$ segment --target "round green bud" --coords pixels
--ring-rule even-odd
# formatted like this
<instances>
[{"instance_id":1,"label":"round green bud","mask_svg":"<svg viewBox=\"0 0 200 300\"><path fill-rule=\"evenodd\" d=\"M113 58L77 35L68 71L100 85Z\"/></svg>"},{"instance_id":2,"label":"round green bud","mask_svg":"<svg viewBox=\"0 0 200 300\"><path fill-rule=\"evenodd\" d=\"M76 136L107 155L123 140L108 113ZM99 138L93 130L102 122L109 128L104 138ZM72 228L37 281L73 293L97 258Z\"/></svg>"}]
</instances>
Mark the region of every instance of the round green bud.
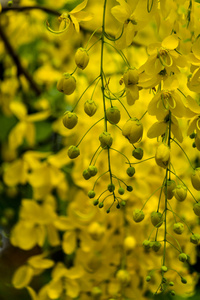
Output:
<instances>
[{"instance_id":1,"label":"round green bud","mask_svg":"<svg viewBox=\"0 0 200 300\"><path fill-rule=\"evenodd\" d=\"M170 294L173 296L177 295L176 294L174 290L173 290L169 292L171 293Z\"/></svg>"},{"instance_id":2,"label":"round green bud","mask_svg":"<svg viewBox=\"0 0 200 300\"><path fill-rule=\"evenodd\" d=\"M187 195L187 188L183 185L177 185L175 189L173 191L175 198L180 202L184 201L186 199Z\"/></svg>"},{"instance_id":3,"label":"round green bud","mask_svg":"<svg viewBox=\"0 0 200 300\"><path fill-rule=\"evenodd\" d=\"M90 176L92 177L96 175L98 171L97 167L95 166L89 166L87 170Z\"/></svg>"},{"instance_id":4,"label":"round green bud","mask_svg":"<svg viewBox=\"0 0 200 300\"><path fill-rule=\"evenodd\" d=\"M70 159L74 159L80 155L80 151L78 147L71 145L68 150L68 155Z\"/></svg>"},{"instance_id":5,"label":"round green bud","mask_svg":"<svg viewBox=\"0 0 200 300\"><path fill-rule=\"evenodd\" d=\"M191 181L194 188L195 189L199 191L200 191L200 168L196 168L191 176Z\"/></svg>"},{"instance_id":6,"label":"round green bud","mask_svg":"<svg viewBox=\"0 0 200 300\"><path fill-rule=\"evenodd\" d=\"M66 128L71 129L75 127L78 121L78 118L76 114L72 112L68 111L66 111L63 117L63 124Z\"/></svg>"},{"instance_id":7,"label":"round green bud","mask_svg":"<svg viewBox=\"0 0 200 300\"><path fill-rule=\"evenodd\" d=\"M85 180L87 180L91 178L91 176L88 170L89 169L85 169L82 174L82 176L83 176Z\"/></svg>"},{"instance_id":8,"label":"round green bud","mask_svg":"<svg viewBox=\"0 0 200 300\"><path fill-rule=\"evenodd\" d=\"M143 134L143 126L141 122L136 118L130 118L124 125L122 128L122 135L126 137L132 145L133 144L137 142L142 138Z\"/></svg>"},{"instance_id":9,"label":"round green bud","mask_svg":"<svg viewBox=\"0 0 200 300\"><path fill-rule=\"evenodd\" d=\"M190 236L190 242L197 245L198 244L200 239L200 235L198 234L192 234L192 236Z\"/></svg>"},{"instance_id":10,"label":"round green bud","mask_svg":"<svg viewBox=\"0 0 200 300\"><path fill-rule=\"evenodd\" d=\"M104 206L103 202L100 202L99 204L99 208L103 208Z\"/></svg>"},{"instance_id":11,"label":"round green bud","mask_svg":"<svg viewBox=\"0 0 200 300\"><path fill-rule=\"evenodd\" d=\"M99 300L102 294L102 290L98 287L93 287L91 293L93 297L93 299L98 300Z\"/></svg>"},{"instance_id":12,"label":"round green bud","mask_svg":"<svg viewBox=\"0 0 200 300\"><path fill-rule=\"evenodd\" d=\"M93 205L96 206L99 204L98 198L97 200L96 198L93 202Z\"/></svg>"},{"instance_id":13,"label":"round green bud","mask_svg":"<svg viewBox=\"0 0 200 300\"><path fill-rule=\"evenodd\" d=\"M161 243L157 241L154 241L152 245L152 249L156 252L158 252L161 247Z\"/></svg>"},{"instance_id":14,"label":"round green bud","mask_svg":"<svg viewBox=\"0 0 200 300\"><path fill-rule=\"evenodd\" d=\"M196 148L196 143L194 141L192 144L193 149L194 148Z\"/></svg>"},{"instance_id":15,"label":"round green bud","mask_svg":"<svg viewBox=\"0 0 200 300\"><path fill-rule=\"evenodd\" d=\"M191 133L189 137L192 139L194 139L196 135L193 131L192 135Z\"/></svg>"},{"instance_id":16,"label":"round green bud","mask_svg":"<svg viewBox=\"0 0 200 300\"><path fill-rule=\"evenodd\" d=\"M76 81L74 77L68 73L64 73L62 76L62 77L57 83L57 87L58 91L62 92L67 95L69 95L73 93L76 87Z\"/></svg>"},{"instance_id":17,"label":"round green bud","mask_svg":"<svg viewBox=\"0 0 200 300\"><path fill-rule=\"evenodd\" d=\"M110 209L111 208L107 209L106 213L110 213Z\"/></svg>"},{"instance_id":18,"label":"round green bud","mask_svg":"<svg viewBox=\"0 0 200 300\"><path fill-rule=\"evenodd\" d=\"M126 201L122 200L121 203L122 206L125 206L126 205Z\"/></svg>"},{"instance_id":19,"label":"round green bud","mask_svg":"<svg viewBox=\"0 0 200 300\"><path fill-rule=\"evenodd\" d=\"M184 229L184 224L180 222L176 223L173 225L173 231L177 234L181 235L183 233Z\"/></svg>"},{"instance_id":20,"label":"round green bud","mask_svg":"<svg viewBox=\"0 0 200 300\"><path fill-rule=\"evenodd\" d=\"M78 68L82 69L83 71L86 68L89 62L89 56L87 50L83 48L78 48L80 49L77 49L75 56L75 62Z\"/></svg>"},{"instance_id":21,"label":"round green bud","mask_svg":"<svg viewBox=\"0 0 200 300\"><path fill-rule=\"evenodd\" d=\"M121 187L118 189L118 193L121 195L123 195L125 192L125 190Z\"/></svg>"},{"instance_id":22,"label":"round green bud","mask_svg":"<svg viewBox=\"0 0 200 300\"><path fill-rule=\"evenodd\" d=\"M120 205L119 202L116 206L117 209L120 209Z\"/></svg>"},{"instance_id":23,"label":"round green bud","mask_svg":"<svg viewBox=\"0 0 200 300\"><path fill-rule=\"evenodd\" d=\"M130 282L130 275L126 270L122 269L120 269L119 271L118 269L116 276L120 283L125 286L129 284L128 283Z\"/></svg>"},{"instance_id":24,"label":"round green bud","mask_svg":"<svg viewBox=\"0 0 200 300\"><path fill-rule=\"evenodd\" d=\"M196 203L195 203L193 207L193 210L196 215L200 217L200 202Z\"/></svg>"},{"instance_id":25,"label":"round green bud","mask_svg":"<svg viewBox=\"0 0 200 300\"><path fill-rule=\"evenodd\" d=\"M139 148L134 149L132 152L132 156L139 160L141 160L143 157L143 149L139 147Z\"/></svg>"},{"instance_id":26,"label":"round green bud","mask_svg":"<svg viewBox=\"0 0 200 300\"><path fill-rule=\"evenodd\" d=\"M187 280L183 277L182 276L181 281L183 284L187 284Z\"/></svg>"},{"instance_id":27,"label":"round green bud","mask_svg":"<svg viewBox=\"0 0 200 300\"><path fill-rule=\"evenodd\" d=\"M120 120L121 116L120 114L120 110L115 106L111 107L109 107L106 111L106 116L108 121L112 124L112 123L117 124Z\"/></svg>"},{"instance_id":28,"label":"round green bud","mask_svg":"<svg viewBox=\"0 0 200 300\"><path fill-rule=\"evenodd\" d=\"M176 187L176 184L174 180L167 180L167 199L170 199L168 200L172 199L174 195L173 191Z\"/></svg>"},{"instance_id":29,"label":"round green bud","mask_svg":"<svg viewBox=\"0 0 200 300\"><path fill-rule=\"evenodd\" d=\"M169 286L174 286L174 282L170 281L172 282L169 282Z\"/></svg>"},{"instance_id":30,"label":"round green bud","mask_svg":"<svg viewBox=\"0 0 200 300\"><path fill-rule=\"evenodd\" d=\"M182 262L188 261L187 260L188 258L186 254L185 253L181 253L179 256L179 260Z\"/></svg>"},{"instance_id":31,"label":"round green bud","mask_svg":"<svg viewBox=\"0 0 200 300\"><path fill-rule=\"evenodd\" d=\"M135 173L135 168L134 167L131 167L127 168L126 172L129 177L132 177Z\"/></svg>"},{"instance_id":32,"label":"round green bud","mask_svg":"<svg viewBox=\"0 0 200 300\"><path fill-rule=\"evenodd\" d=\"M144 250L149 250L151 247L151 242L148 240L144 240L143 243L143 247L146 249Z\"/></svg>"},{"instance_id":33,"label":"round green bud","mask_svg":"<svg viewBox=\"0 0 200 300\"><path fill-rule=\"evenodd\" d=\"M87 115L91 117L95 114L97 110L97 106L95 102L92 100L87 100L84 104L84 110Z\"/></svg>"},{"instance_id":34,"label":"round green bud","mask_svg":"<svg viewBox=\"0 0 200 300\"><path fill-rule=\"evenodd\" d=\"M151 276L146 276L146 282L149 282L151 280Z\"/></svg>"},{"instance_id":35,"label":"round green bud","mask_svg":"<svg viewBox=\"0 0 200 300\"><path fill-rule=\"evenodd\" d=\"M154 226L158 228L159 227L163 224L163 215L159 212L152 212L151 215L151 221L153 225Z\"/></svg>"},{"instance_id":36,"label":"round green bud","mask_svg":"<svg viewBox=\"0 0 200 300\"><path fill-rule=\"evenodd\" d=\"M142 221L143 220L145 216L143 211L139 209L135 209L133 212L133 220L137 223Z\"/></svg>"},{"instance_id":37,"label":"round green bud","mask_svg":"<svg viewBox=\"0 0 200 300\"><path fill-rule=\"evenodd\" d=\"M8 1L8 3L7 3L9 7L13 5L13 1Z\"/></svg>"},{"instance_id":38,"label":"round green bud","mask_svg":"<svg viewBox=\"0 0 200 300\"><path fill-rule=\"evenodd\" d=\"M162 272L167 272L168 270L169 269L165 266L162 266L161 269Z\"/></svg>"},{"instance_id":39,"label":"round green bud","mask_svg":"<svg viewBox=\"0 0 200 300\"><path fill-rule=\"evenodd\" d=\"M115 185L113 184L108 184L108 187L107 187L110 192L113 192L115 189Z\"/></svg>"},{"instance_id":40,"label":"round green bud","mask_svg":"<svg viewBox=\"0 0 200 300\"><path fill-rule=\"evenodd\" d=\"M110 133L104 131L101 135L100 133L99 139L101 144L102 149L103 148L111 147L113 140L113 138L112 138Z\"/></svg>"},{"instance_id":41,"label":"round green bud","mask_svg":"<svg viewBox=\"0 0 200 300\"><path fill-rule=\"evenodd\" d=\"M167 283L167 278L163 277L162 280L163 285L164 284Z\"/></svg>"},{"instance_id":42,"label":"round green bud","mask_svg":"<svg viewBox=\"0 0 200 300\"><path fill-rule=\"evenodd\" d=\"M94 198L96 194L93 190L89 190L91 191L88 191L88 197L90 198Z\"/></svg>"},{"instance_id":43,"label":"round green bud","mask_svg":"<svg viewBox=\"0 0 200 300\"><path fill-rule=\"evenodd\" d=\"M127 191L132 192L133 191L133 187L132 186L128 186L126 187Z\"/></svg>"}]
</instances>

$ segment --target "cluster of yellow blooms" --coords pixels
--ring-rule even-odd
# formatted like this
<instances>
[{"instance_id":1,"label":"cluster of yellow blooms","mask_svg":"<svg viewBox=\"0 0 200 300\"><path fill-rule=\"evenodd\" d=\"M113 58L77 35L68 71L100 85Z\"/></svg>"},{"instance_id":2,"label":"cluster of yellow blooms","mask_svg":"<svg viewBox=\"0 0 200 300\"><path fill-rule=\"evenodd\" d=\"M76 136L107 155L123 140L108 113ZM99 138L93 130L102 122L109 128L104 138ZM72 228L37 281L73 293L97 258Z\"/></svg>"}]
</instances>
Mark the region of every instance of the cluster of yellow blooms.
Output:
<instances>
[{"instance_id":1,"label":"cluster of yellow blooms","mask_svg":"<svg viewBox=\"0 0 200 300\"><path fill-rule=\"evenodd\" d=\"M188 296L193 295L199 275L189 267L196 264L197 259L195 248L200 242L199 220L200 214L200 158L200 99L200 6L199 1L189 0L105 0L99 1L85 0L72 2L72 10L59 15L57 31L47 20L43 32L41 22L47 18L44 8L36 12L33 6L26 6L33 23L29 28L29 36L21 36L15 47L19 48L35 39L34 47L41 53L32 77L47 90L36 99L29 95L28 83L7 58L8 71L1 83L1 115L10 122L2 146L2 187L7 197L20 199L19 215L10 232L11 245L25 250L38 249L36 255L31 255L23 265L16 269L12 279L13 286L18 289L26 288L32 300L88 300L147 299L149 295L167 292L173 296L177 294ZM15 31L16 23L12 21L14 6L6 12L2 10L2 27L8 26L10 37L20 34ZM34 276L43 276L48 272L48 280L37 289L31 283ZM27 25L27 17L22 13L17 16L19 24ZM63 0L58 3L52 2L53 7L63 10L66 4ZM48 47L42 43L39 35L47 38ZM31 188L31 196L22 189L27 186ZM49 147L45 147L45 139L50 137ZM30 3L24 0L21 4L21 9ZM1 56L4 50L3 42L0 46ZM31 1L31 5L37 5L37 1Z\"/></svg>"}]
</instances>

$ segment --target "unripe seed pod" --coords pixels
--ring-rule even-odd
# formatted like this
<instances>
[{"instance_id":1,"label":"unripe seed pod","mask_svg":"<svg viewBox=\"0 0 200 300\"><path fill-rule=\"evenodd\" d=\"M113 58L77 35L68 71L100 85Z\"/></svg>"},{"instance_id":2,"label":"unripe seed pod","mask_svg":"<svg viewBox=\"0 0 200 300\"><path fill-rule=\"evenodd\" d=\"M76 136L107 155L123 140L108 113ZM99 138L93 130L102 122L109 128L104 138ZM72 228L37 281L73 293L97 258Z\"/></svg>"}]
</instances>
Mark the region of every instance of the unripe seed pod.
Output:
<instances>
[{"instance_id":1,"label":"unripe seed pod","mask_svg":"<svg viewBox=\"0 0 200 300\"><path fill-rule=\"evenodd\" d=\"M143 242L143 246L145 250L149 250L151 247L151 242L148 240L144 240Z\"/></svg>"},{"instance_id":2,"label":"unripe seed pod","mask_svg":"<svg viewBox=\"0 0 200 300\"><path fill-rule=\"evenodd\" d=\"M152 249L156 252L158 252L161 247L161 243L157 241L154 241L152 247Z\"/></svg>"},{"instance_id":3,"label":"unripe seed pod","mask_svg":"<svg viewBox=\"0 0 200 300\"><path fill-rule=\"evenodd\" d=\"M131 68L129 69L124 73L123 78L124 83L126 87L128 87L132 85L136 85L138 83L139 77L138 71L135 69L131 69Z\"/></svg>"},{"instance_id":4,"label":"unripe seed pod","mask_svg":"<svg viewBox=\"0 0 200 300\"><path fill-rule=\"evenodd\" d=\"M123 195L125 191L121 186L118 190L118 193L121 195Z\"/></svg>"},{"instance_id":5,"label":"unripe seed pod","mask_svg":"<svg viewBox=\"0 0 200 300\"><path fill-rule=\"evenodd\" d=\"M120 110L115 106L111 107L109 107L106 111L106 116L109 122L112 124L112 123L117 124L120 120L121 116L120 114Z\"/></svg>"},{"instance_id":6,"label":"unripe seed pod","mask_svg":"<svg viewBox=\"0 0 200 300\"><path fill-rule=\"evenodd\" d=\"M188 258L186 254L185 253L181 253L179 256L179 260L182 262L188 261L187 260Z\"/></svg>"},{"instance_id":7,"label":"unripe seed pod","mask_svg":"<svg viewBox=\"0 0 200 300\"><path fill-rule=\"evenodd\" d=\"M122 134L128 139L131 144L133 144L137 142L142 138L143 134L143 126L141 122L136 118L130 118L124 125L122 129Z\"/></svg>"},{"instance_id":8,"label":"unripe seed pod","mask_svg":"<svg viewBox=\"0 0 200 300\"><path fill-rule=\"evenodd\" d=\"M196 215L200 217L200 202L196 203L195 203L193 207L193 210Z\"/></svg>"},{"instance_id":9,"label":"unripe seed pod","mask_svg":"<svg viewBox=\"0 0 200 300\"><path fill-rule=\"evenodd\" d=\"M174 195L173 191L176 187L176 184L174 180L167 180L167 199L172 199Z\"/></svg>"},{"instance_id":10,"label":"unripe seed pod","mask_svg":"<svg viewBox=\"0 0 200 300\"><path fill-rule=\"evenodd\" d=\"M115 185L113 184L108 184L108 187L107 187L110 192L113 192L115 189Z\"/></svg>"},{"instance_id":11,"label":"unripe seed pod","mask_svg":"<svg viewBox=\"0 0 200 300\"><path fill-rule=\"evenodd\" d=\"M183 185L177 185L175 189L173 191L174 195L177 200L181 202L185 200L187 196L187 188Z\"/></svg>"},{"instance_id":12,"label":"unripe seed pod","mask_svg":"<svg viewBox=\"0 0 200 300\"><path fill-rule=\"evenodd\" d=\"M163 224L163 215L159 212L152 212L151 215L151 221L153 225L154 226L158 228L159 227Z\"/></svg>"},{"instance_id":13,"label":"unripe seed pod","mask_svg":"<svg viewBox=\"0 0 200 300\"><path fill-rule=\"evenodd\" d=\"M78 147L71 145L68 150L68 155L70 159L74 159L80 155L80 151Z\"/></svg>"},{"instance_id":14,"label":"unripe seed pod","mask_svg":"<svg viewBox=\"0 0 200 300\"><path fill-rule=\"evenodd\" d=\"M157 165L165 169L168 167L170 160L170 150L168 146L166 144L162 143L163 144L159 145L156 151L155 158L155 162L156 160Z\"/></svg>"},{"instance_id":15,"label":"unripe seed pod","mask_svg":"<svg viewBox=\"0 0 200 300\"><path fill-rule=\"evenodd\" d=\"M97 109L97 105L96 104L93 100L87 100L84 104L84 110L87 115L91 117L92 116L96 113Z\"/></svg>"},{"instance_id":16,"label":"unripe seed pod","mask_svg":"<svg viewBox=\"0 0 200 300\"><path fill-rule=\"evenodd\" d=\"M166 266L162 266L161 269L161 271L166 272L168 271L168 268Z\"/></svg>"},{"instance_id":17,"label":"unripe seed pod","mask_svg":"<svg viewBox=\"0 0 200 300\"><path fill-rule=\"evenodd\" d=\"M184 229L184 224L180 222L176 223L173 225L173 231L177 234L181 235L183 233Z\"/></svg>"},{"instance_id":18,"label":"unripe seed pod","mask_svg":"<svg viewBox=\"0 0 200 300\"><path fill-rule=\"evenodd\" d=\"M132 192L133 191L133 187L131 186L127 186L127 191Z\"/></svg>"},{"instance_id":19,"label":"unripe seed pod","mask_svg":"<svg viewBox=\"0 0 200 300\"><path fill-rule=\"evenodd\" d=\"M182 277L181 280L181 281L183 284L187 284L187 280L186 279Z\"/></svg>"},{"instance_id":20,"label":"unripe seed pod","mask_svg":"<svg viewBox=\"0 0 200 300\"><path fill-rule=\"evenodd\" d=\"M82 174L85 180L89 180L91 177L90 173L89 173L88 169L85 169Z\"/></svg>"},{"instance_id":21,"label":"unripe seed pod","mask_svg":"<svg viewBox=\"0 0 200 300\"><path fill-rule=\"evenodd\" d=\"M113 140L110 133L104 131L101 135L100 133L99 139L101 144L102 149L103 148L111 147Z\"/></svg>"},{"instance_id":22,"label":"unripe seed pod","mask_svg":"<svg viewBox=\"0 0 200 300\"><path fill-rule=\"evenodd\" d=\"M119 269L116 275L116 276L119 281L123 286L127 286L130 281L130 274L125 270L121 269L120 271Z\"/></svg>"},{"instance_id":23,"label":"unripe seed pod","mask_svg":"<svg viewBox=\"0 0 200 300\"><path fill-rule=\"evenodd\" d=\"M63 117L63 124L66 128L71 129L75 127L78 121L78 117L77 117L76 113L75 113L69 111L65 112L65 113Z\"/></svg>"},{"instance_id":24,"label":"unripe seed pod","mask_svg":"<svg viewBox=\"0 0 200 300\"><path fill-rule=\"evenodd\" d=\"M90 198L94 198L96 194L93 190L89 190L91 191L88 191L88 197Z\"/></svg>"},{"instance_id":25,"label":"unripe seed pod","mask_svg":"<svg viewBox=\"0 0 200 300\"><path fill-rule=\"evenodd\" d=\"M127 236L124 241L124 249L126 250L127 254L131 253L133 249L134 249L136 245L136 241L134 237L130 236Z\"/></svg>"},{"instance_id":26,"label":"unripe seed pod","mask_svg":"<svg viewBox=\"0 0 200 300\"><path fill-rule=\"evenodd\" d=\"M141 160L143 157L143 149L139 147L135 149L132 151L132 156L139 160Z\"/></svg>"},{"instance_id":27,"label":"unripe seed pod","mask_svg":"<svg viewBox=\"0 0 200 300\"><path fill-rule=\"evenodd\" d=\"M132 177L135 173L135 168L133 167L129 167L126 171L127 175L130 177Z\"/></svg>"},{"instance_id":28,"label":"unripe seed pod","mask_svg":"<svg viewBox=\"0 0 200 300\"><path fill-rule=\"evenodd\" d=\"M198 234L192 234L192 236L190 236L190 242L197 245L198 244L200 239L200 235Z\"/></svg>"},{"instance_id":29,"label":"unripe seed pod","mask_svg":"<svg viewBox=\"0 0 200 300\"><path fill-rule=\"evenodd\" d=\"M87 170L90 176L92 177L96 175L98 171L96 166L89 166Z\"/></svg>"},{"instance_id":30,"label":"unripe seed pod","mask_svg":"<svg viewBox=\"0 0 200 300\"><path fill-rule=\"evenodd\" d=\"M196 190L200 191L200 168L196 168L194 171L194 172L191 176L191 181L193 186Z\"/></svg>"},{"instance_id":31,"label":"unripe seed pod","mask_svg":"<svg viewBox=\"0 0 200 300\"><path fill-rule=\"evenodd\" d=\"M149 282L151 280L151 276L146 276L146 282Z\"/></svg>"},{"instance_id":32,"label":"unripe seed pod","mask_svg":"<svg viewBox=\"0 0 200 300\"><path fill-rule=\"evenodd\" d=\"M58 91L62 92L67 95L69 95L73 93L76 87L76 81L74 77L68 73L64 73L61 79L58 81L57 86Z\"/></svg>"},{"instance_id":33,"label":"unripe seed pod","mask_svg":"<svg viewBox=\"0 0 200 300\"><path fill-rule=\"evenodd\" d=\"M143 211L139 209L135 209L133 212L133 220L137 223L142 221L143 220L145 216Z\"/></svg>"},{"instance_id":34,"label":"unripe seed pod","mask_svg":"<svg viewBox=\"0 0 200 300\"><path fill-rule=\"evenodd\" d=\"M83 48L79 48L76 52L75 57L75 62L78 67L83 70L86 68L89 62L89 56L87 50Z\"/></svg>"}]
</instances>

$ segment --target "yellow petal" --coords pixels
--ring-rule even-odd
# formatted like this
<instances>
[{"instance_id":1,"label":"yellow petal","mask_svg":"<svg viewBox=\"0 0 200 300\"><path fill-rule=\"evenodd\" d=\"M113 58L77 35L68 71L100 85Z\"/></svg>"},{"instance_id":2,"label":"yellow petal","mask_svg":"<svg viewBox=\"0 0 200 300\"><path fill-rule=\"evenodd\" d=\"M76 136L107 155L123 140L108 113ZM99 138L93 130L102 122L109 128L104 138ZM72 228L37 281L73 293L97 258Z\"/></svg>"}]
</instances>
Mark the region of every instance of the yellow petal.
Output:
<instances>
[{"instance_id":1,"label":"yellow petal","mask_svg":"<svg viewBox=\"0 0 200 300\"><path fill-rule=\"evenodd\" d=\"M75 251L76 247L76 235L74 231L70 232L71 231L67 232L63 235L63 244L62 242L63 251L67 254L71 254Z\"/></svg>"},{"instance_id":2,"label":"yellow petal","mask_svg":"<svg viewBox=\"0 0 200 300\"><path fill-rule=\"evenodd\" d=\"M33 269L29 266L28 265L24 265L17 269L17 270L14 274L13 278L12 279L12 284L13 284L15 288L20 289L26 287L30 282L32 278L34 273Z\"/></svg>"},{"instance_id":3,"label":"yellow petal","mask_svg":"<svg viewBox=\"0 0 200 300\"><path fill-rule=\"evenodd\" d=\"M88 21L92 19L93 18L93 14L91 13L86 12L82 11L79 12L74 15L79 22L82 21Z\"/></svg>"},{"instance_id":4,"label":"yellow petal","mask_svg":"<svg viewBox=\"0 0 200 300\"><path fill-rule=\"evenodd\" d=\"M17 124L11 131L8 138L9 143L9 147L13 149L15 149L22 144L24 137L26 133L27 127L27 123L22 121L20 122L17 123Z\"/></svg>"},{"instance_id":5,"label":"yellow petal","mask_svg":"<svg viewBox=\"0 0 200 300\"><path fill-rule=\"evenodd\" d=\"M80 29L79 23L78 22L76 18L77 17L75 17L71 15L71 18L72 22L74 25L76 32L79 33Z\"/></svg>"},{"instance_id":6,"label":"yellow petal","mask_svg":"<svg viewBox=\"0 0 200 300\"><path fill-rule=\"evenodd\" d=\"M29 115L26 117L26 121L30 122L34 122L41 121L46 119L50 116L50 112L48 111L42 111L44 112L40 112Z\"/></svg>"},{"instance_id":7,"label":"yellow petal","mask_svg":"<svg viewBox=\"0 0 200 300\"><path fill-rule=\"evenodd\" d=\"M59 235L55 227L51 224L50 223L47 227L47 234L48 240L51 246L55 247L56 246L60 245L60 240Z\"/></svg>"},{"instance_id":8,"label":"yellow petal","mask_svg":"<svg viewBox=\"0 0 200 300\"><path fill-rule=\"evenodd\" d=\"M129 5L123 0L119 1L118 2L122 5L118 5L112 8L111 11L112 15L120 22L123 23L129 18L131 14L131 10Z\"/></svg>"},{"instance_id":9,"label":"yellow petal","mask_svg":"<svg viewBox=\"0 0 200 300\"><path fill-rule=\"evenodd\" d=\"M200 59L200 38L198 38L195 42L192 47L192 50L195 56L199 59Z\"/></svg>"},{"instance_id":10,"label":"yellow petal","mask_svg":"<svg viewBox=\"0 0 200 300\"><path fill-rule=\"evenodd\" d=\"M23 120L26 115L27 115L27 111L26 107L23 103L16 101L12 101L10 105L10 109L15 115L19 120Z\"/></svg>"},{"instance_id":11,"label":"yellow petal","mask_svg":"<svg viewBox=\"0 0 200 300\"><path fill-rule=\"evenodd\" d=\"M175 35L171 35L167 37L162 41L161 46L162 44L162 48L163 47L166 49L172 50L178 47L179 41L178 37Z\"/></svg>"},{"instance_id":12,"label":"yellow petal","mask_svg":"<svg viewBox=\"0 0 200 300\"><path fill-rule=\"evenodd\" d=\"M135 101L139 99L139 90L137 86L138 85L131 85L133 86L129 86L129 88L127 88L126 92L126 96L128 105L132 105L136 102Z\"/></svg>"},{"instance_id":13,"label":"yellow petal","mask_svg":"<svg viewBox=\"0 0 200 300\"><path fill-rule=\"evenodd\" d=\"M147 133L148 138L154 138L160 136L164 133L165 133L167 125L166 123L162 122L157 122L153 124L149 129Z\"/></svg>"},{"instance_id":14,"label":"yellow petal","mask_svg":"<svg viewBox=\"0 0 200 300\"><path fill-rule=\"evenodd\" d=\"M24 250L29 250L33 248L37 243L37 235L34 227L26 226L28 225L24 222L18 222L14 227L11 233L11 242L13 245L18 247Z\"/></svg>"},{"instance_id":15,"label":"yellow petal","mask_svg":"<svg viewBox=\"0 0 200 300\"><path fill-rule=\"evenodd\" d=\"M47 293L50 299L58 299L60 296L62 292L63 288L62 282L63 281L59 280L58 281L52 280L48 286Z\"/></svg>"},{"instance_id":16,"label":"yellow petal","mask_svg":"<svg viewBox=\"0 0 200 300\"><path fill-rule=\"evenodd\" d=\"M84 274L84 270L82 266L78 265L78 266L73 267L69 269L66 269L66 271L65 276L71 279L76 279L81 278Z\"/></svg>"},{"instance_id":17,"label":"yellow petal","mask_svg":"<svg viewBox=\"0 0 200 300\"><path fill-rule=\"evenodd\" d=\"M77 282L73 280L67 280L65 285L66 287L66 293L69 297L74 298L75 298L79 295L80 291L80 288Z\"/></svg>"},{"instance_id":18,"label":"yellow petal","mask_svg":"<svg viewBox=\"0 0 200 300\"><path fill-rule=\"evenodd\" d=\"M32 288L33 287L27 286L26 288L32 300L39 300L39 298L36 293Z\"/></svg>"},{"instance_id":19,"label":"yellow petal","mask_svg":"<svg viewBox=\"0 0 200 300\"><path fill-rule=\"evenodd\" d=\"M72 230L74 227L74 225L70 219L64 216L60 216L54 221L54 225L57 229L62 230Z\"/></svg>"},{"instance_id":20,"label":"yellow petal","mask_svg":"<svg viewBox=\"0 0 200 300\"><path fill-rule=\"evenodd\" d=\"M85 8L87 4L88 0L84 0L81 4L77 5L70 13L71 14L72 13L73 14L78 12Z\"/></svg>"},{"instance_id":21,"label":"yellow petal","mask_svg":"<svg viewBox=\"0 0 200 300\"><path fill-rule=\"evenodd\" d=\"M26 126L26 130L24 134L24 136L26 139L29 145L32 146L35 144L35 126L31 123L27 123Z\"/></svg>"},{"instance_id":22,"label":"yellow petal","mask_svg":"<svg viewBox=\"0 0 200 300\"><path fill-rule=\"evenodd\" d=\"M8 166L3 175L4 182L9 186L14 186L20 183L24 185L27 181L28 164L21 159L17 159L19 160L16 160Z\"/></svg>"},{"instance_id":23,"label":"yellow petal","mask_svg":"<svg viewBox=\"0 0 200 300\"><path fill-rule=\"evenodd\" d=\"M54 261L49 259L44 258L44 254L39 254L41 255L36 255L29 258L28 261L27 261L30 266L36 269L46 269L50 268L54 265Z\"/></svg>"}]
</instances>

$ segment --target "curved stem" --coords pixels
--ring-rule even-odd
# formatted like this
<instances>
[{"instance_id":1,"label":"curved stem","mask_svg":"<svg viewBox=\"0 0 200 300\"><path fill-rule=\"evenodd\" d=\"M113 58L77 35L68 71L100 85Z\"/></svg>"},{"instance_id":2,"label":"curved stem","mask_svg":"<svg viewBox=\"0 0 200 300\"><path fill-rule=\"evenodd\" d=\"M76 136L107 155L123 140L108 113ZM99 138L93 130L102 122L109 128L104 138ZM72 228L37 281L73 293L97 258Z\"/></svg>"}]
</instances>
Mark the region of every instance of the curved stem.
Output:
<instances>
[{"instance_id":1,"label":"curved stem","mask_svg":"<svg viewBox=\"0 0 200 300\"><path fill-rule=\"evenodd\" d=\"M96 122L88 129L79 142L76 146L78 147L84 138L91 129L98 123L104 119L102 118Z\"/></svg>"}]
</instances>

